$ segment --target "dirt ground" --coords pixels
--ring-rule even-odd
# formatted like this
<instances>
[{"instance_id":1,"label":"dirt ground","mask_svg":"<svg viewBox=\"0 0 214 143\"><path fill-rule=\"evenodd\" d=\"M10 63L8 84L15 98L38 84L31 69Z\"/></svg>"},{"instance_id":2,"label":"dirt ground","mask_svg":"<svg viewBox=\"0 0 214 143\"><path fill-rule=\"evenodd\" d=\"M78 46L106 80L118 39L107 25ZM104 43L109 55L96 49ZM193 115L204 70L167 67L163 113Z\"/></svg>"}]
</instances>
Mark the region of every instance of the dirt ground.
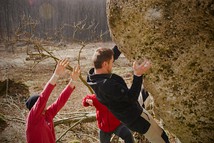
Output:
<instances>
[{"instance_id":1,"label":"dirt ground","mask_svg":"<svg viewBox=\"0 0 214 143\"><path fill-rule=\"evenodd\" d=\"M0 126L0 142L8 143L12 142L23 143L25 142L25 118L28 112L25 107L24 103L28 96L36 93L40 93L53 72L55 67L55 62L53 59L49 58L42 61L37 64L32 60L28 61L25 59L28 57L26 53L26 47L17 47L14 51L14 53L6 51L4 48L0 48L0 74L1 82L5 81L7 84L7 88L1 87L0 104L0 115L1 119ZM72 117L74 114L94 111L94 107L84 108L81 103L83 97L90 93L86 86L80 81L78 81L75 91L72 94L68 102L58 114L55 119L56 120ZM90 142L96 142L98 128L97 130L96 122L91 122L78 125L61 138L60 142L70 142L74 140L85 143ZM86 77L87 71L92 67L91 58L95 49L101 46L110 48L114 46L114 43L110 42L108 43L99 43L89 44L82 50L80 58L80 62L82 74L83 77ZM51 52L58 58L64 58L66 57L70 59L70 65L72 66L77 64L77 59L81 46L77 44L67 44L66 46L60 47L48 47ZM122 55L115 63L114 72L115 72L123 76L128 82L131 77L131 65L129 61ZM57 86L54 90L49 100L48 104L54 101L65 86L69 79L69 77L65 75L64 78L60 79ZM68 129L71 125L60 125L55 127L56 134L57 138Z\"/></svg>"}]
</instances>

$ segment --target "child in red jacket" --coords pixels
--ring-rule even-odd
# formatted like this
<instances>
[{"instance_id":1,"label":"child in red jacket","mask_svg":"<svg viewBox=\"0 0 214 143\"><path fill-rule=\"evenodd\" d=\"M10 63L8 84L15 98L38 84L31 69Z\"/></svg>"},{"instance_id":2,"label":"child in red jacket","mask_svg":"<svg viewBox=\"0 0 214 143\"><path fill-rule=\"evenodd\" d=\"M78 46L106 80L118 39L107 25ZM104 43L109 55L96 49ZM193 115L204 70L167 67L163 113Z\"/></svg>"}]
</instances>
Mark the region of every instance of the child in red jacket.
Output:
<instances>
[{"instance_id":1,"label":"child in red jacket","mask_svg":"<svg viewBox=\"0 0 214 143\"><path fill-rule=\"evenodd\" d=\"M99 133L100 143L110 143L111 137L113 133L122 138L125 142L126 143L134 143L134 140L131 131L123 124L108 110L106 106L105 106L99 102L94 94L90 95L88 95L84 98L82 102L83 106L87 107L90 106L94 106L96 109L96 117L98 126L100 130Z\"/></svg>"},{"instance_id":2,"label":"child in red jacket","mask_svg":"<svg viewBox=\"0 0 214 143\"><path fill-rule=\"evenodd\" d=\"M64 106L71 94L75 88L75 86L72 82L72 80L77 80L79 76L80 72L79 67L75 68L71 75L71 79L68 84L61 93L57 100L52 104L48 107L46 109L46 104L51 93L55 86L58 79L64 72L66 67L69 63L68 60L64 59L64 60L59 61L56 68L54 73L51 78L47 83L40 95L36 95L30 96L26 103L26 107L30 110L29 111L26 121L26 135L27 143L55 143L56 138L55 137L54 127L53 123L53 119L58 112Z\"/></svg>"}]
</instances>

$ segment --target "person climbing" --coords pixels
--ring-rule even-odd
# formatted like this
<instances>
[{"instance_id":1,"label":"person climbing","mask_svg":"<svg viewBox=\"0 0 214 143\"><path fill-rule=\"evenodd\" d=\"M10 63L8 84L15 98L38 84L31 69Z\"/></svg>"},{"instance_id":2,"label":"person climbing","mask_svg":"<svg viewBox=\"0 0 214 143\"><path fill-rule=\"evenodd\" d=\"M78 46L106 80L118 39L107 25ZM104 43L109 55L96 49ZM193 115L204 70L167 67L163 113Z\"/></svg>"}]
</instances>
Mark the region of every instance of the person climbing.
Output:
<instances>
[{"instance_id":1,"label":"person climbing","mask_svg":"<svg viewBox=\"0 0 214 143\"><path fill-rule=\"evenodd\" d=\"M150 61L146 60L142 63L139 64L136 62L133 63L133 71L134 73L133 78L133 82L130 88L128 88L123 78L118 75L111 73L114 59L114 53L112 49L106 48L98 48L95 52L92 58L94 66L94 68L90 69L87 79L88 84L90 85L95 92L96 98L112 112L114 116L126 125L130 129L145 135L148 140L153 143L169 143L168 137L163 129L158 125L150 114L139 104L138 99L139 95L142 90L142 79L143 81L142 75L146 73L150 69L151 65Z\"/></svg>"}]
</instances>

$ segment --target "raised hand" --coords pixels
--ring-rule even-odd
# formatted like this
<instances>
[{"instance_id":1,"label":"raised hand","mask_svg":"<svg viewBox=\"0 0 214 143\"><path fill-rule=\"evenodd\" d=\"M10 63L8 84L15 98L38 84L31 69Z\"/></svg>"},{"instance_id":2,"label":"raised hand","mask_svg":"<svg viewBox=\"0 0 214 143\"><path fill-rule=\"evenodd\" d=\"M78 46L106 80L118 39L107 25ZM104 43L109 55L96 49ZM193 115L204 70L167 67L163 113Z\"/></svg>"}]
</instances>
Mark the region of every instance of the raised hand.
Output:
<instances>
[{"instance_id":1,"label":"raised hand","mask_svg":"<svg viewBox=\"0 0 214 143\"><path fill-rule=\"evenodd\" d=\"M64 60L59 60L56 67L54 72L50 80L49 79L49 83L52 83L50 84L55 85L59 77L60 76L64 73L67 65L69 64L68 59L62 59Z\"/></svg>"},{"instance_id":2,"label":"raised hand","mask_svg":"<svg viewBox=\"0 0 214 143\"><path fill-rule=\"evenodd\" d=\"M134 75L139 76L143 75L144 74L150 69L151 65L150 61L146 59L145 59L143 63L142 64L138 64L135 60L135 62L133 62L133 65Z\"/></svg>"},{"instance_id":3,"label":"raised hand","mask_svg":"<svg viewBox=\"0 0 214 143\"><path fill-rule=\"evenodd\" d=\"M86 99L86 101L89 105L93 106L93 100L89 99Z\"/></svg>"},{"instance_id":4,"label":"raised hand","mask_svg":"<svg viewBox=\"0 0 214 143\"><path fill-rule=\"evenodd\" d=\"M54 73L55 74L59 76L63 74L65 72L66 68L69 63L68 59L62 59L64 60L59 60Z\"/></svg>"},{"instance_id":5,"label":"raised hand","mask_svg":"<svg viewBox=\"0 0 214 143\"><path fill-rule=\"evenodd\" d=\"M72 80L76 81L80 75L80 69L79 65L77 66L75 66L71 74L71 76Z\"/></svg>"}]
</instances>

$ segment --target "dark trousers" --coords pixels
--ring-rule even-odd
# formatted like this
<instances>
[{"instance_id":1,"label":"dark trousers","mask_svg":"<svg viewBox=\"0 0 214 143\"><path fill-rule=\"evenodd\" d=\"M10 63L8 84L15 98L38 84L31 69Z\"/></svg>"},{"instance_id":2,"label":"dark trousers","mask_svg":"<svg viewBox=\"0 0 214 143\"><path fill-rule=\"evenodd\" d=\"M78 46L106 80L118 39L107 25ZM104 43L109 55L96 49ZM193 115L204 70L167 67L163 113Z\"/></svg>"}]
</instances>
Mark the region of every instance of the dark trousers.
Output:
<instances>
[{"instance_id":1,"label":"dark trousers","mask_svg":"<svg viewBox=\"0 0 214 143\"><path fill-rule=\"evenodd\" d=\"M120 126L116 128L113 132L103 132L101 129L99 133L100 143L110 143L111 138L113 133L123 139L125 143L134 143L134 141L131 131L123 124L120 125Z\"/></svg>"}]
</instances>

